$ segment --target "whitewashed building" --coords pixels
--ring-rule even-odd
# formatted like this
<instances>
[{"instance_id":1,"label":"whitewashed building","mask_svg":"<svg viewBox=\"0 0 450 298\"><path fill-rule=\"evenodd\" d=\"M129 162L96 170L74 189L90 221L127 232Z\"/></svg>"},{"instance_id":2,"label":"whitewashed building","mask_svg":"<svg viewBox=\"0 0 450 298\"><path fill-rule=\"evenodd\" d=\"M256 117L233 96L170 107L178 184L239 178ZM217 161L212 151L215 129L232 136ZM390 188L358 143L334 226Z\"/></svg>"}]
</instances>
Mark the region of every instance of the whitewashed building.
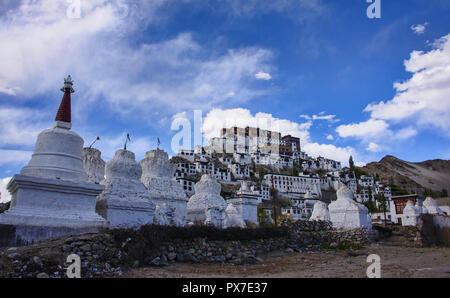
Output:
<instances>
[{"instance_id":1,"label":"whitewashed building","mask_svg":"<svg viewBox=\"0 0 450 298\"><path fill-rule=\"evenodd\" d=\"M298 176L293 176L277 174L268 174L264 176L264 184L279 191L279 192L284 193L303 195L303 196L309 191L313 197L321 197L321 184L319 176L310 175L310 176L302 174Z\"/></svg>"}]
</instances>

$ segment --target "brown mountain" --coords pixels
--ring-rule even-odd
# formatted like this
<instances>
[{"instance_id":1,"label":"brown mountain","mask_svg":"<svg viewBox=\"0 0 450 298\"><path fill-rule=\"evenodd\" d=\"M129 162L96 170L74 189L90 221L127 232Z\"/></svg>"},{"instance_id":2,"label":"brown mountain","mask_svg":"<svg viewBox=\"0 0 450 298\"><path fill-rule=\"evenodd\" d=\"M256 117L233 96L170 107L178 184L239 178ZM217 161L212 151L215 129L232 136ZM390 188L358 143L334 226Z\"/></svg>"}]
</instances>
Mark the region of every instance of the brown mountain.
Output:
<instances>
[{"instance_id":1,"label":"brown mountain","mask_svg":"<svg viewBox=\"0 0 450 298\"><path fill-rule=\"evenodd\" d=\"M450 191L450 160L443 160L439 159L420 162L409 162L401 160L393 156L387 156L378 162L372 162L361 168L363 170L374 176L378 175L382 183L389 184L394 184L406 190L411 193L416 193L422 196L426 188L438 194L442 192L443 189Z\"/></svg>"}]
</instances>

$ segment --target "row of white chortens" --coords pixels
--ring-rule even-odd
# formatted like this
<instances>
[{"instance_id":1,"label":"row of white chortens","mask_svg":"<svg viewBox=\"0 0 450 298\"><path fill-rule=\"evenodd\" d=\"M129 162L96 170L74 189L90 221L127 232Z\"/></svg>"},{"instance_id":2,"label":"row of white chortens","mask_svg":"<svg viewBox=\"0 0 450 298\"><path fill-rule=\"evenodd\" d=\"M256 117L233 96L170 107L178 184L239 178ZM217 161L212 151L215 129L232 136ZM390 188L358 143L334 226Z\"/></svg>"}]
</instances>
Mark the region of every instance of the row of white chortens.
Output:
<instances>
[{"instance_id":1,"label":"row of white chortens","mask_svg":"<svg viewBox=\"0 0 450 298\"><path fill-rule=\"evenodd\" d=\"M438 206L436 201L429 196L422 204L418 201L415 206L412 201L408 201L404 209L403 208L402 225L405 226L415 226L419 224L419 219L422 214L429 214L446 215Z\"/></svg>"},{"instance_id":2,"label":"row of white chortens","mask_svg":"<svg viewBox=\"0 0 450 298\"><path fill-rule=\"evenodd\" d=\"M71 131L70 96L73 91L70 75L63 88L64 96L53 128L45 130L39 134L32 159L20 172L11 179L7 187L13 197L10 209L0 216L0 224L29 227L88 230L102 228L137 228L143 225L152 224L182 226L197 224L212 225L219 228L236 227L246 227L246 221L258 224L257 215L257 199L249 193L247 183L243 182L238 196L227 202L221 195L221 185L209 175L204 175L195 186L195 194L189 199L183 188L173 177L177 166L171 164L167 153L158 149L147 152L145 158L138 163L133 152L119 149L112 160L106 163L102 161L100 151L90 148L83 148L84 142L79 135ZM328 206L324 203L320 202L315 205L311 220L330 220L336 228L371 228L371 221L367 208L353 200L353 193L344 185L337 192L338 199ZM409 204L405 211L417 220L418 209ZM426 202L421 211L435 212L434 205Z\"/></svg>"}]
</instances>

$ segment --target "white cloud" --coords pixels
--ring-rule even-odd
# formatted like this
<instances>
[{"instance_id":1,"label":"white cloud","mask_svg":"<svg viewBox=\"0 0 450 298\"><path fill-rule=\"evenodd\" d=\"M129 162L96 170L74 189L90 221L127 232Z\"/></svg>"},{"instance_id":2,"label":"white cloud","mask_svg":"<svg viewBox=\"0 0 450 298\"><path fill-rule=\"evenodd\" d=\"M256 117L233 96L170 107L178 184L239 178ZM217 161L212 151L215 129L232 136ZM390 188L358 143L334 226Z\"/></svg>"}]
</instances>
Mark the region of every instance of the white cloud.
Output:
<instances>
[{"instance_id":1,"label":"white cloud","mask_svg":"<svg viewBox=\"0 0 450 298\"><path fill-rule=\"evenodd\" d=\"M427 129L450 138L450 96L450 34L437 40L433 44L433 49L427 52L413 51L409 59L404 62L406 71L411 72L413 77L405 81L393 83L396 93L393 99L389 101L370 104L363 110L370 113L370 119L364 122L342 125L336 129L340 137L346 138L351 137L360 139L368 151L379 152L396 142L400 142L415 136L423 129Z\"/></svg>"},{"instance_id":2,"label":"white cloud","mask_svg":"<svg viewBox=\"0 0 450 298\"><path fill-rule=\"evenodd\" d=\"M370 120L356 124L341 125L335 130L338 132L339 136L345 138L349 137L362 138L369 138L378 137L384 134L388 130L389 126L386 122L382 120L378 120L370 119Z\"/></svg>"},{"instance_id":3,"label":"white cloud","mask_svg":"<svg viewBox=\"0 0 450 298\"><path fill-rule=\"evenodd\" d=\"M316 121L317 120L325 120L332 123L336 123L340 121L339 119L336 119L336 115L328 115L324 112L322 112L317 115L311 115L313 116L302 114L304 115L300 115L300 118L304 118L303 119Z\"/></svg>"},{"instance_id":4,"label":"white cloud","mask_svg":"<svg viewBox=\"0 0 450 298\"><path fill-rule=\"evenodd\" d=\"M415 136L418 134L417 130L416 130L413 128L409 127L398 130L399 131L395 132L394 138L398 140L405 140Z\"/></svg>"},{"instance_id":5,"label":"white cloud","mask_svg":"<svg viewBox=\"0 0 450 298\"><path fill-rule=\"evenodd\" d=\"M327 136L327 140L333 141L334 140L334 136L330 134L330 135Z\"/></svg>"},{"instance_id":6,"label":"white cloud","mask_svg":"<svg viewBox=\"0 0 450 298\"><path fill-rule=\"evenodd\" d=\"M184 112L176 113L175 116L174 114L172 118L174 119L183 118L187 118L187 114L184 110Z\"/></svg>"},{"instance_id":7,"label":"white cloud","mask_svg":"<svg viewBox=\"0 0 450 298\"><path fill-rule=\"evenodd\" d=\"M33 153L32 151L12 150L10 150L0 149L0 166L7 165L20 165L25 163L29 161L30 160Z\"/></svg>"},{"instance_id":8,"label":"white cloud","mask_svg":"<svg viewBox=\"0 0 450 298\"><path fill-rule=\"evenodd\" d=\"M4 107L0 107L0 146L29 146L34 145L37 136L44 128L49 128L50 122L45 119L50 117L47 114L41 111L28 108Z\"/></svg>"},{"instance_id":9,"label":"white cloud","mask_svg":"<svg viewBox=\"0 0 450 298\"><path fill-rule=\"evenodd\" d=\"M5 203L10 201L11 200L11 196L6 187L9 182L11 178L2 178L4 179L0 179L0 203Z\"/></svg>"},{"instance_id":10,"label":"white cloud","mask_svg":"<svg viewBox=\"0 0 450 298\"><path fill-rule=\"evenodd\" d=\"M420 24L412 25L411 27L411 31L412 29L414 33L418 35L424 34L426 30L426 27L430 24L427 22L423 23L425 24Z\"/></svg>"},{"instance_id":11,"label":"white cloud","mask_svg":"<svg viewBox=\"0 0 450 298\"><path fill-rule=\"evenodd\" d=\"M228 99L229 98L231 98L235 96L236 95L235 92L231 91L227 94Z\"/></svg>"},{"instance_id":12,"label":"white cloud","mask_svg":"<svg viewBox=\"0 0 450 298\"><path fill-rule=\"evenodd\" d=\"M261 72L257 72L259 73L255 74L255 78L261 80L271 80L272 78L272 77L269 73Z\"/></svg>"},{"instance_id":13,"label":"white cloud","mask_svg":"<svg viewBox=\"0 0 450 298\"><path fill-rule=\"evenodd\" d=\"M381 146L380 146L377 144L373 142L372 141L366 149L368 151L376 153L381 152L382 150Z\"/></svg>"},{"instance_id":14,"label":"white cloud","mask_svg":"<svg viewBox=\"0 0 450 298\"><path fill-rule=\"evenodd\" d=\"M74 20L66 17L67 2L50 0L32 1L23 1L20 7L10 11L6 16L0 19L0 39L2 43L0 54L0 92L27 98L55 91L55 87L60 85L63 76L70 74L74 77L78 98L74 103L74 110L83 113L91 101L105 100L105 105L117 113L127 114L132 113L136 118L156 109L170 114L184 108L204 108L223 103L231 104L248 100L269 92L252 86L255 73L262 69L269 70L273 68L268 64L273 54L269 50L253 47L213 50L197 43L190 33L183 33L165 40L136 45L132 42L147 24L158 23L165 15L161 11L170 0L136 1L127 9L129 16L124 17L119 0L101 0L83 1L82 18ZM230 89L235 96L230 97Z\"/></svg>"},{"instance_id":15,"label":"white cloud","mask_svg":"<svg viewBox=\"0 0 450 298\"><path fill-rule=\"evenodd\" d=\"M226 3L225 9L230 13L237 16L250 16L262 13L272 13L270 12L282 13L283 15L298 21L303 21L320 15L327 11L327 9L322 0L297 0L293 1L289 0L247 0L243 1L239 0L227 0L222 2L214 1L214 7L220 6L221 4ZM201 0L202 4L207 0Z\"/></svg>"},{"instance_id":16,"label":"white cloud","mask_svg":"<svg viewBox=\"0 0 450 298\"><path fill-rule=\"evenodd\" d=\"M450 34L438 40L435 44L435 48L426 53L417 51L412 52L410 59L405 61L405 66L407 71L413 73L412 77L408 80L404 82L398 82L393 85L397 92L395 96L392 100L368 105L365 110L370 113L372 119L378 119L397 123L406 120L411 119L418 128L430 128L450 137L450 99Z\"/></svg>"},{"instance_id":17,"label":"white cloud","mask_svg":"<svg viewBox=\"0 0 450 298\"><path fill-rule=\"evenodd\" d=\"M321 156L327 158L339 161L345 166L348 165L348 162L351 155L355 159L357 159L357 152L351 147L337 147L333 145L313 143L307 143L302 145L302 149L309 155L313 157L317 157Z\"/></svg>"}]
</instances>

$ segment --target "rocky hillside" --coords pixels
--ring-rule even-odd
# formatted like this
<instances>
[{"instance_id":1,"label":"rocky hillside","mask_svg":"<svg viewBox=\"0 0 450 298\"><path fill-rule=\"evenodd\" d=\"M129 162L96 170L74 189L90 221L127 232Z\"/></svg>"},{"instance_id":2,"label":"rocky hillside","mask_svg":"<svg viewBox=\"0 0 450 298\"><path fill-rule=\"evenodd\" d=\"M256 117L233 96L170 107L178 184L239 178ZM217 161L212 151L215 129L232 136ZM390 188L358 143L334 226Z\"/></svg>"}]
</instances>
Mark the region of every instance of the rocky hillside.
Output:
<instances>
[{"instance_id":1,"label":"rocky hillside","mask_svg":"<svg viewBox=\"0 0 450 298\"><path fill-rule=\"evenodd\" d=\"M450 191L450 160L431 160L417 163L413 162L407 162L399 159L393 156L386 156L379 162L370 163L361 169L374 176L378 175L381 181L388 184L395 184L403 188L412 193L424 194L425 189L431 190L437 194L441 194L443 189Z\"/></svg>"}]
</instances>

